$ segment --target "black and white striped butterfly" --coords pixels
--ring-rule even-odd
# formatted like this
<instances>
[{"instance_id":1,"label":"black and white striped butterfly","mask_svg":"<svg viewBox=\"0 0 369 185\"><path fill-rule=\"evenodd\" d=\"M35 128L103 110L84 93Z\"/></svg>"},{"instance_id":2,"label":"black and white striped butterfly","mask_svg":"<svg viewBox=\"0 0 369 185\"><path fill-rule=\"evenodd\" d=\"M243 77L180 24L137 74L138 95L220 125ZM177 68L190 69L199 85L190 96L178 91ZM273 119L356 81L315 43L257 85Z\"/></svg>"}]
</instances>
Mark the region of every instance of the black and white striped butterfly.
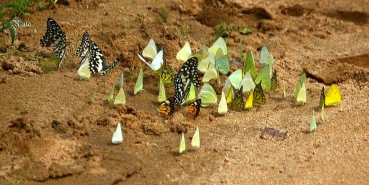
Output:
<instances>
[{"instance_id":1,"label":"black and white striped butterfly","mask_svg":"<svg viewBox=\"0 0 369 185\"><path fill-rule=\"evenodd\" d=\"M192 57L185 62L180 69L180 70L177 75L178 76L181 78L182 82L182 84L186 84L189 79L192 83L193 83L195 87L199 87L201 84L198 73L197 74L198 61L197 57Z\"/></svg>"},{"instance_id":2,"label":"black and white striped butterfly","mask_svg":"<svg viewBox=\"0 0 369 185\"><path fill-rule=\"evenodd\" d=\"M180 105L184 103L185 102L190 91L191 85L192 82L189 79L184 85L181 78L177 73L174 77L173 84L174 82L175 92L174 97L176 106L177 105Z\"/></svg>"},{"instance_id":3,"label":"black and white striped butterfly","mask_svg":"<svg viewBox=\"0 0 369 185\"><path fill-rule=\"evenodd\" d=\"M67 43L65 34L61 29L57 22L51 18L47 18L47 26L45 35L40 39L40 45L43 47L56 47L53 51L53 53L61 60L58 64L58 68L60 67L65 57L66 52L66 48L69 43Z\"/></svg>"},{"instance_id":4,"label":"black and white striped butterfly","mask_svg":"<svg viewBox=\"0 0 369 185\"><path fill-rule=\"evenodd\" d=\"M97 45L92 41L90 41L91 51L91 59L88 61L90 62L89 69L93 75L94 74L100 73L98 74L103 75L105 74L111 70L119 63L123 56L123 54L120 54L112 64L113 65L108 66L105 59L104 58L103 54Z\"/></svg>"}]
</instances>

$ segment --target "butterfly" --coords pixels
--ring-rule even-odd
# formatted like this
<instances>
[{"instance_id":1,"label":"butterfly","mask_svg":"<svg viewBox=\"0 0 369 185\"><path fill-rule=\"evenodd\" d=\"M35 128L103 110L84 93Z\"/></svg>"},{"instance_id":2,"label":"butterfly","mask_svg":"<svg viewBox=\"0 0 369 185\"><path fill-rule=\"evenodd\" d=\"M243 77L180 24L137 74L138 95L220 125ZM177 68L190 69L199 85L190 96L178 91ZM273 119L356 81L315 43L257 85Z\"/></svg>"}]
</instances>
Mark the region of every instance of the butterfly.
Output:
<instances>
[{"instance_id":1,"label":"butterfly","mask_svg":"<svg viewBox=\"0 0 369 185\"><path fill-rule=\"evenodd\" d=\"M253 91L252 89L249 93L249 95L245 103L245 104L244 108L247 109L251 109L252 108L253 100Z\"/></svg>"},{"instance_id":2,"label":"butterfly","mask_svg":"<svg viewBox=\"0 0 369 185\"><path fill-rule=\"evenodd\" d=\"M228 55L228 52L225 40L221 37L220 36L208 50L210 52L215 56L220 48L223 54L224 55Z\"/></svg>"},{"instance_id":3,"label":"butterfly","mask_svg":"<svg viewBox=\"0 0 369 185\"><path fill-rule=\"evenodd\" d=\"M194 134L191 141L191 145L192 147L196 147L199 148L200 146L200 138L199 127L197 126Z\"/></svg>"},{"instance_id":4,"label":"butterfly","mask_svg":"<svg viewBox=\"0 0 369 185\"><path fill-rule=\"evenodd\" d=\"M328 90L328 91L325 96L325 105L328 106L336 105L341 103L341 94L339 88L337 84L332 84Z\"/></svg>"},{"instance_id":5,"label":"butterfly","mask_svg":"<svg viewBox=\"0 0 369 185\"><path fill-rule=\"evenodd\" d=\"M169 84L173 83L174 74L172 69L169 65L165 65L164 68L163 68L160 76L163 84Z\"/></svg>"},{"instance_id":6,"label":"butterfly","mask_svg":"<svg viewBox=\"0 0 369 185\"><path fill-rule=\"evenodd\" d=\"M312 131L316 130L317 124L316 125L316 120L314 110L313 111L313 115L312 113L311 121L310 125L309 132L314 132Z\"/></svg>"},{"instance_id":7,"label":"butterfly","mask_svg":"<svg viewBox=\"0 0 369 185\"><path fill-rule=\"evenodd\" d=\"M202 104L202 107L207 107L213 105L215 105L217 102L217 97L216 93L214 89L210 84L206 83L202 86L202 88L199 94L198 93L198 98L201 99Z\"/></svg>"},{"instance_id":8,"label":"butterfly","mask_svg":"<svg viewBox=\"0 0 369 185\"><path fill-rule=\"evenodd\" d=\"M91 55L90 64L89 68L92 74L94 74L98 73L101 75L103 75L107 73L111 70L119 63L123 56L123 54L120 54L112 64L113 65L108 66L101 51L97 45L92 41L90 41L91 49Z\"/></svg>"},{"instance_id":9,"label":"butterfly","mask_svg":"<svg viewBox=\"0 0 369 185\"><path fill-rule=\"evenodd\" d=\"M187 110L190 115L195 119L199 114L201 106L201 99L197 99L196 101L187 106Z\"/></svg>"},{"instance_id":10,"label":"butterfly","mask_svg":"<svg viewBox=\"0 0 369 185\"><path fill-rule=\"evenodd\" d=\"M165 101L167 99L166 96L165 87L162 81L162 79L159 79L159 85L158 83L159 88L158 101L161 102Z\"/></svg>"},{"instance_id":11,"label":"butterfly","mask_svg":"<svg viewBox=\"0 0 369 185\"><path fill-rule=\"evenodd\" d=\"M177 53L176 58L178 60L184 61L184 62L188 60L192 53L190 45L188 41L186 41L186 42L182 49Z\"/></svg>"},{"instance_id":12,"label":"butterfly","mask_svg":"<svg viewBox=\"0 0 369 185\"><path fill-rule=\"evenodd\" d=\"M199 80L199 76L197 72L198 63L198 59L195 57L191 57L193 58L189 58L182 66L179 71L177 75L182 79L182 83L185 84L188 79L197 87L198 87L201 85L201 81Z\"/></svg>"},{"instance_id":13,"label":"butterfly","mask_svg":"<svg viewBox=\"0 0 369 185\"><path fill-rule=\"evenodd\" d=\"M191 89L191 84L192 84L190 80L187 80L187 83L186 81L184 85L183 82L179 75L177 73L174 77L173 83L175 88L175 94L174 96L175 100L175 104L178 105L182 104L186 101L187 97L188 96Z\"/></svg>"},{"instance_id":14,"label":"butterfly","mask_svg":"<svg viewBox=\"0 0 369 185\"><path fill-rule=\"evenodd\" d=\"M77 72L79 75L81 80L85 79L89 79L91 76L91 72L89 68L90 68L89 65L90 67L89 60L90 60L88 56L87 56L83 58L81 62L82 63Z\"/></svg>"},{"instance_id":15,"label":"butterfly","mask_svg":"<svg viewBox=\"0 0 369 185\"><path fill-rule=\"evenodd\" d=\"M143 70L141 67L140 70L136 83L134 90L134 95L135 95L142 90L143 90Z\"/></svg>"},{"instance_id":16,"label":"butterfly","mask_svg":"<svg viewBox=\"0 0 369 185\"><path fill-rule=\"evenodd\" d=\"M185 139L183 131L182 133L179 149L179 153L181 153L185 151L186 150Z\"/></svg>"},{"instance_id":17,"label":"butterfly","mask_svg":"<svg viewBox=\"0 0 369 185\"><path fill-rule=\"evenodd\" d=\"M118 122L115 132L113 134L112 139L112 143L115 144L119 144L123 142L123 136L121 128L121 124L122 123Z\"/></svg>"},{"instance_id":18,"label":"butterfly","mask_svg":"<svg viewBox=\"0 0 369 185\"><path fill-rule=\"evenodd\" d=\"M319 107L323 107L323 106L325 103L325 90L323 85L321 92L320 100L319 103Z\"/></svg>"},{"instance_id":19,"label":"butterfly","mask_svg":"<svg viewBox=\"0 0 369 185\"><path fill-rule=\"evenodd\" d=\"M264 66L261 70L257 76L255 80L256 83L262 82L261 85L263 89L263 91L267 93L270 92L271 88L271 83L270 72L270 68L269 64L268 64Z\"/></svg>"},{"instance_id":20,"label":"butterfly","mask_svg":"<svg viewBox=\"0 0 369 185\"><path fill-rule=\"evenodd\" d=\"M271 80L271 85L270 90L275 90L276 89L278 84L277 81L277 71L275 70L274 69Z\"/></svg>"},{"instance_id":21,"label":"butterfly","mask_svg":"<svg viewBox=\"0 0 369 185\"><path fill-rule=\"evenodd\" d=\"M232 107L233 107L238 110L239 110L239 111L243 109L244 105L243 93L242 92L243 87L241 85L241 88L237 91L235 96L233 100L232 101Z\"/></svg>"},{"instance_id":22,"label":"butterfly","mask_svg":"<svg viewBox=\"0 0 369 185\"><path fill-rule=\"evenodd\" d=\"M120 87L120 89L114 101L114 105L121 105L126 104L126 100L125 93L123 87Z\"/></svg>"},{"instance_id":23,"label":"butterfly","mask_svg":"<svg viewBox=\"0 0 369 185\"><path fill-rule=\"evenodd\" d=\"M40 39L40 45L43 47L56 47L53 51L53 52L60 60L57 67L59 68L64 60L66 52L66 48L69 44L66 40L66 36L65 34L55 20L51 18L47 18L47 26L45 35Z\"/></svg>"},{"instance_id":24,"label":"butterfly","mask_svg":"<svg viewBox=\"0 0 369 185\"><path fill-rule=\"evenodd\" d=\"M256 84L253 94L253 102L257 103L262 105L266 103L266 99L261 85L261 81L257 84Z\"/></svg>"},{"instance_id":25,"label":"butterfly","mask_svg":"<svg viewBox=\"0 0 369 185\"><path fill-rule=\"evenodd\" d=\"M256 69L254 60L254 56L252 51L249 51L246 56L246 59L244 63L244 70L243 68L244 76L246 72L250 71L252 78L255 79L256 77Z\"/></svg>"},{"instance_id":26,"label":"butterfly","mask_svg":"<svg viewBox=\"0 0 369 185\"><path fill-rule=\"evenodd\" d=\"M169 116L173 114L174 112L174 97L171 97L169 98L160 104L156 109L159 113L160 115L165 116Z\"/></svg>"},{"instance_id":27,"label":"butterfly","mask_svg":"<svg viewBox=\"0 0 369 185\"><path fill-rule=\"evenodd\" d=\"M306 103L307 99L306 92L306 74L304 73L300 76L299 80L296 85L294 92L294 96L295 100L299 103Z\"/></svg>"},{"instance_id":28,"label":"butterfly","mask_svg":"<svg viewBox=\"0 0 369 185\"><path fill-rule=\"evenodd\" d=\"M143 56L142 58L142 56L138 54L139 58L150 67L153 71L157 71L158 70L162 67L163 63L163 50L161 50L158 52L157 53L157 48L155 43L153 39L150 39L149 43L148 44L144 49L142 54ZM144 57L148 58L152 60L152 63L150 64L143 58Z\"/></svg>"},{"instance_id":29,"label":"butterfly","mask_svg":"<svg viewBox=\"0 0 369 185\"><path fill-rule=\"evenodd\" d=\"M222 93L220 101L218 107L218 113L221 114L226 114L228 110L227 103L224 91L222 91Z\"/></svg>"}]
</instances>

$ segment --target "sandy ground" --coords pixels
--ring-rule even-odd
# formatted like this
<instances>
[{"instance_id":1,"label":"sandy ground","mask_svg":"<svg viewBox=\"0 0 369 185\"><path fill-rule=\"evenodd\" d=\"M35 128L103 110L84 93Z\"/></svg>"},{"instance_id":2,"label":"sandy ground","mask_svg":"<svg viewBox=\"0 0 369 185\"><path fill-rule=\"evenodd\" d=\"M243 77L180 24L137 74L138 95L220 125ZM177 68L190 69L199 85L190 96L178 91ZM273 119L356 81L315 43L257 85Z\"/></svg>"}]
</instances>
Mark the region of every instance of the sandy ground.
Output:
<instances>
[{"instance_id":1,"label":"sandy ground","mask_svg":"<svg viewBox=\"0 0 369 185\"><path fill-rule=\"evenodd\" d=\"M368 153L369 125L368 112L368 69L369 7L366 2L346 1L314 0L302 3L295 0L269 1L178 1L124 1L118 0L106 1L65 1L41 11L35 7L28 16L21 18L32 23L30 28L19 29L15 44L10 46L10 37L4 33L0 34L1 45L0 62L0 184L100 184L319 184L366 184L369 171ZM170 66L177 71L183 64L174 57L185 42L189 41L194 52L212 44L211 39L217 27L224 22L234 28L225 39L228 45L229 57L233 64L239 64L239 42L243 43L244 52L253 51L257 61L260 48L266 44L276 60L274 67L278 72L278 88L266 95L267 103L247 111L230 111L225 115L218 115L216 106L201 109L200 114L195 120L187 114L183 107L178 107L171 117L161 117L154 110L159 104L157 100L157 78L146 65L139 60L135 53L140 53L151 37L164 51L164 56ZM97 43L109 64L122 52L125 59L107 75L80 81L77 73L79 58L73 56L84 31L88 31L92 40ZM65 61L59 70L54 63L47 64L53 69L48 73L38 66L40 57L50 57L52 49L40 46L40 38L45 34L46 20L50 17L57 21L71 43ZM321 87L328 88L331 83L338 83L342 96L342 104L325 108L326 122L319 121L316 132L308 133L312 111L320 112L318 105ZM119 107L105 101L122 70L125 74L126 105ZM305 71L307 75L307 104L297 105L293 98L293 91L298 78ZM269 127L289 132L283 141L259 138L262 130ZM117 123L121 122L124 135L123 145L111 145L111 137ZM144 68L144 91L133 97L133 91L140 66ZM200 127L201 149L191 148L189 144L196 127ZM188 150L179 156L178 151L181 132L185 133ZM238 27L252 29L252 34L240 35ZM219 98L226 76L222 75L222 85L215 87ZM174 87L169 84L166 88L168 96L174 93ZM286 86L287 97L282 99L282 83ZM91 95L98 88L94 103L89 103ZM134 72L130 73L129 68L133 60L136 65ZM165 23L162 8L169 14ZM231 65L232 72L241 66Z\"/></svg>"}]
</instances>

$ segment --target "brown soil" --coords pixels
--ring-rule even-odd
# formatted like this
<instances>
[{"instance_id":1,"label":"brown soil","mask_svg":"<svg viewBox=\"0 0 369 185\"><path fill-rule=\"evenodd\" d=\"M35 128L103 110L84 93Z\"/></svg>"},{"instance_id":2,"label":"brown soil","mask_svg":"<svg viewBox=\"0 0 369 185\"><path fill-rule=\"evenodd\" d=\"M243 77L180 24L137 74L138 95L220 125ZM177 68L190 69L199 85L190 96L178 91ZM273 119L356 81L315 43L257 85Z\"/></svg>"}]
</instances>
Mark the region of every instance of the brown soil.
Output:
<instances>
[{"instance_id":1,"label":"brown soil","mask_svg":"<svg viewBox=\"0 0 369 185\"><path fill-rule=\"evenodd\" d=\"M369 165L368 159L369 147L368 91L369 65L368 41L369 37L368 17L369 7L365 1L347 0L332 1L324 0L313 0L306 2L294 0L266 1L259 0L253 1L200 1L180 0L168 1L84 0L80 1L60 0L57 5L42 11L36 9L22 19L32 23L32 27L20 29L14 45L10 45L10 38L5 33L1 33L0 76L0 184L10 184L21 180L21 184L247 184L364 184L368 183ZM262 106L256 106L250 111L230 111L224 117L217 114L217 106L201 109L200 115L194 120L180 106L172 117L165 118L158 115L154 110L157 105L157 77L136 56L146 45L151 38L164 49L167 62L177 71L182 63L174 58L185 41L189 41L193 49L197 50L208 43L216 28L224 21L235 28L225 39L227 43L231 61L238 61L240 39L246 52L252 49L257 59L260 47L266 44L276 60L274 67L278 71L279 87L267 95L267 103ZM121 53L125 54L122 62L106 76L94 77L87 81L80 81L77 72L79 59L72 55L80 41L84 31L88 31L93 41L99 45L109 63ZM51 55L52 49L39 46L40 38L44 35L48 16L54 18L62 28L71 44L65 61L59 70L52 64L53 71L45 73L38 65L37 56ZM342 94L342 104L326 108L326 121L319 124L316 132L308 133L312 111L320 112L318 105L321 89L333 83L338 83ZM125 74L126 105L119 107L107 103L106 98L123 70ZM295 84L303 70L308 74L308 102L304 105L296 105L292 96ZM185 132L187 146L197 125L201 128L201 149L190 149L182 155L177 155L181 131ZM288 132L286 139L260 139L261 130L269 127ZM121 121L125 141L120 145L111 145L111 137L117 123ZM139 67L144 67L144 91L133 97L133 91ZM136 64L133 80L128 80L130 63L133 57ZM241 35L236 26L251 28L253 34ZM88 103L95 88L99 88L94 103ZM163 23L161 7L169 13L167 21ZM286 85L287 97L281 98L282 83ZM168 96L174 92L173 87L167 86ZM143 19L137 18L139 13L143 13ZM216 87L219 98L221 87ZM181 36L181 26L186 35ZM232 65L232 70L240 67Z\"/></svg>"}]
</instances>

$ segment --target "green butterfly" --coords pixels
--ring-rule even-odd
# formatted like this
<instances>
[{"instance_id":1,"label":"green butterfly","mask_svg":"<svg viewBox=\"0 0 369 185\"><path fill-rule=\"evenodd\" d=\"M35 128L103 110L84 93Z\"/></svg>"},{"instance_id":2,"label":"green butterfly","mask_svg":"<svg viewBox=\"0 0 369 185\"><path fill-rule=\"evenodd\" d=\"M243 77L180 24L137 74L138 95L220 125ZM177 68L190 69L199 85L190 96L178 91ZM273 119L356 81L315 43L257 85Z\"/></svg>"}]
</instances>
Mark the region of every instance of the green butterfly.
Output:
<instances>
[{"instance_id":1,"label":"green butterfly","mask_svg":"<svg viewBox=\"0 0 369 185\"><path fill-rule=\"evenodd\" d=\"M226 44L225 40L221 37L220 36L208 50L210 52L211 52L215 57L218 51L218 49L221 49L223 54L224 55L228 55L227 45Z\"/></svg>"},{"instance_id":2,"label":"green butterfly","mask_svg":"<svg viewBox=\"0 0 369 185\"><path fill-rule=\"evenodd\" d=\"M235 109L241 111L239 110L243 110L244 106L244 102L242 90L243 88L241 85L240 91L239 89L235 96L233 100L232 101L232 107L235 108Z\"/></svg>"},{"instance_id":3,"label":"green butterfly","mask_svg":"<svg viewBox=\"0 0 369 185\"><path fill-rule=\"evenodd\" d=\"M278 84L277 77L277 72L275 69L272 75L271 82L271 88L270 89L271 91L276 89Z\"/></svg>"},{"instance_id":4,"label":"green butterfly","mask_svg":"<svg viewBox=\"0 0 369 185\"><path fill-rule=\"evenodd\" d=\"M160 102L160 103L165 101L167 99L165 91L165 87L162 81L162 78L159 79L159 85L158 83L159 89L158 102Z\"/></svg>"},{"instance_id":5,"label":"green butterfly","mask_svg":"<svg viewBox=\"0 0 369 185\"><path fill-rule=\"evenodd\" d=\"M294 97L296 101L296 102L301 103L306 103L307 99L306 90L306 74L304 73L300 76L299 80L296 85L294 92Z\"/></svg>"},{"instance_id":6,"label":"green butterfly","mask_svg":"<svg viewBox=\"0 0 369 185\"><path fill-rule=\"evenodd\" d=\"M252 77L252 79L255 79L257 75L256 70L254 59L254 56L252 51L249 51L247 54L244 64L244 70L243 68L244 76L246 72L250 71L250 73Z\"/></svg>"},{"instance_id":7,"label":"green butterfly","mask_svg":"<svg viewBox=\"0 0 369 185\"><path fill-rule=\"evenodd\" d=\"M142 90L143 90L143 70L144 69L140 68L139 76L138 76L135 87L134 91L134 95L135 95Z\"/></svg>"},{"instance_id":8,"label":"green butterfly","mask_svg":"<svg viewBox=\"0 0 369 185\"><path fill-rule=\"evenodd\" d=\"M255 83L260 83L261 81L261 85L263 89L263 91L267 93L270 92L271 88L271 84L270 71L269 65L265 65L262 69L257 76L255 80Z\"/></svg>"},{"instance_id":9,"label":"green butterfly","mask_svg":"<svg viewBox=\"0 0 369 185\"><path fill-rule=\"evenodd\" d=\"M126 104L126 99L125 94L123 88L124 87L121 87L114 101L114 105L118 105L116 106Z\"/></svg>"},{"instance_id":10,"label":"green butterfly","mask_svg":"<svg viewBox=\"0 0 369 185\"><path fill-rule=\"evenodd\" d=\"M201 102L202 107L207 107L213 105L217 103L217 96L215 91L211 85L207 83L205 83L202 88L199 94L198 93L198 98L201 99L202 104Z\"/></svg>"}]
</instances>

